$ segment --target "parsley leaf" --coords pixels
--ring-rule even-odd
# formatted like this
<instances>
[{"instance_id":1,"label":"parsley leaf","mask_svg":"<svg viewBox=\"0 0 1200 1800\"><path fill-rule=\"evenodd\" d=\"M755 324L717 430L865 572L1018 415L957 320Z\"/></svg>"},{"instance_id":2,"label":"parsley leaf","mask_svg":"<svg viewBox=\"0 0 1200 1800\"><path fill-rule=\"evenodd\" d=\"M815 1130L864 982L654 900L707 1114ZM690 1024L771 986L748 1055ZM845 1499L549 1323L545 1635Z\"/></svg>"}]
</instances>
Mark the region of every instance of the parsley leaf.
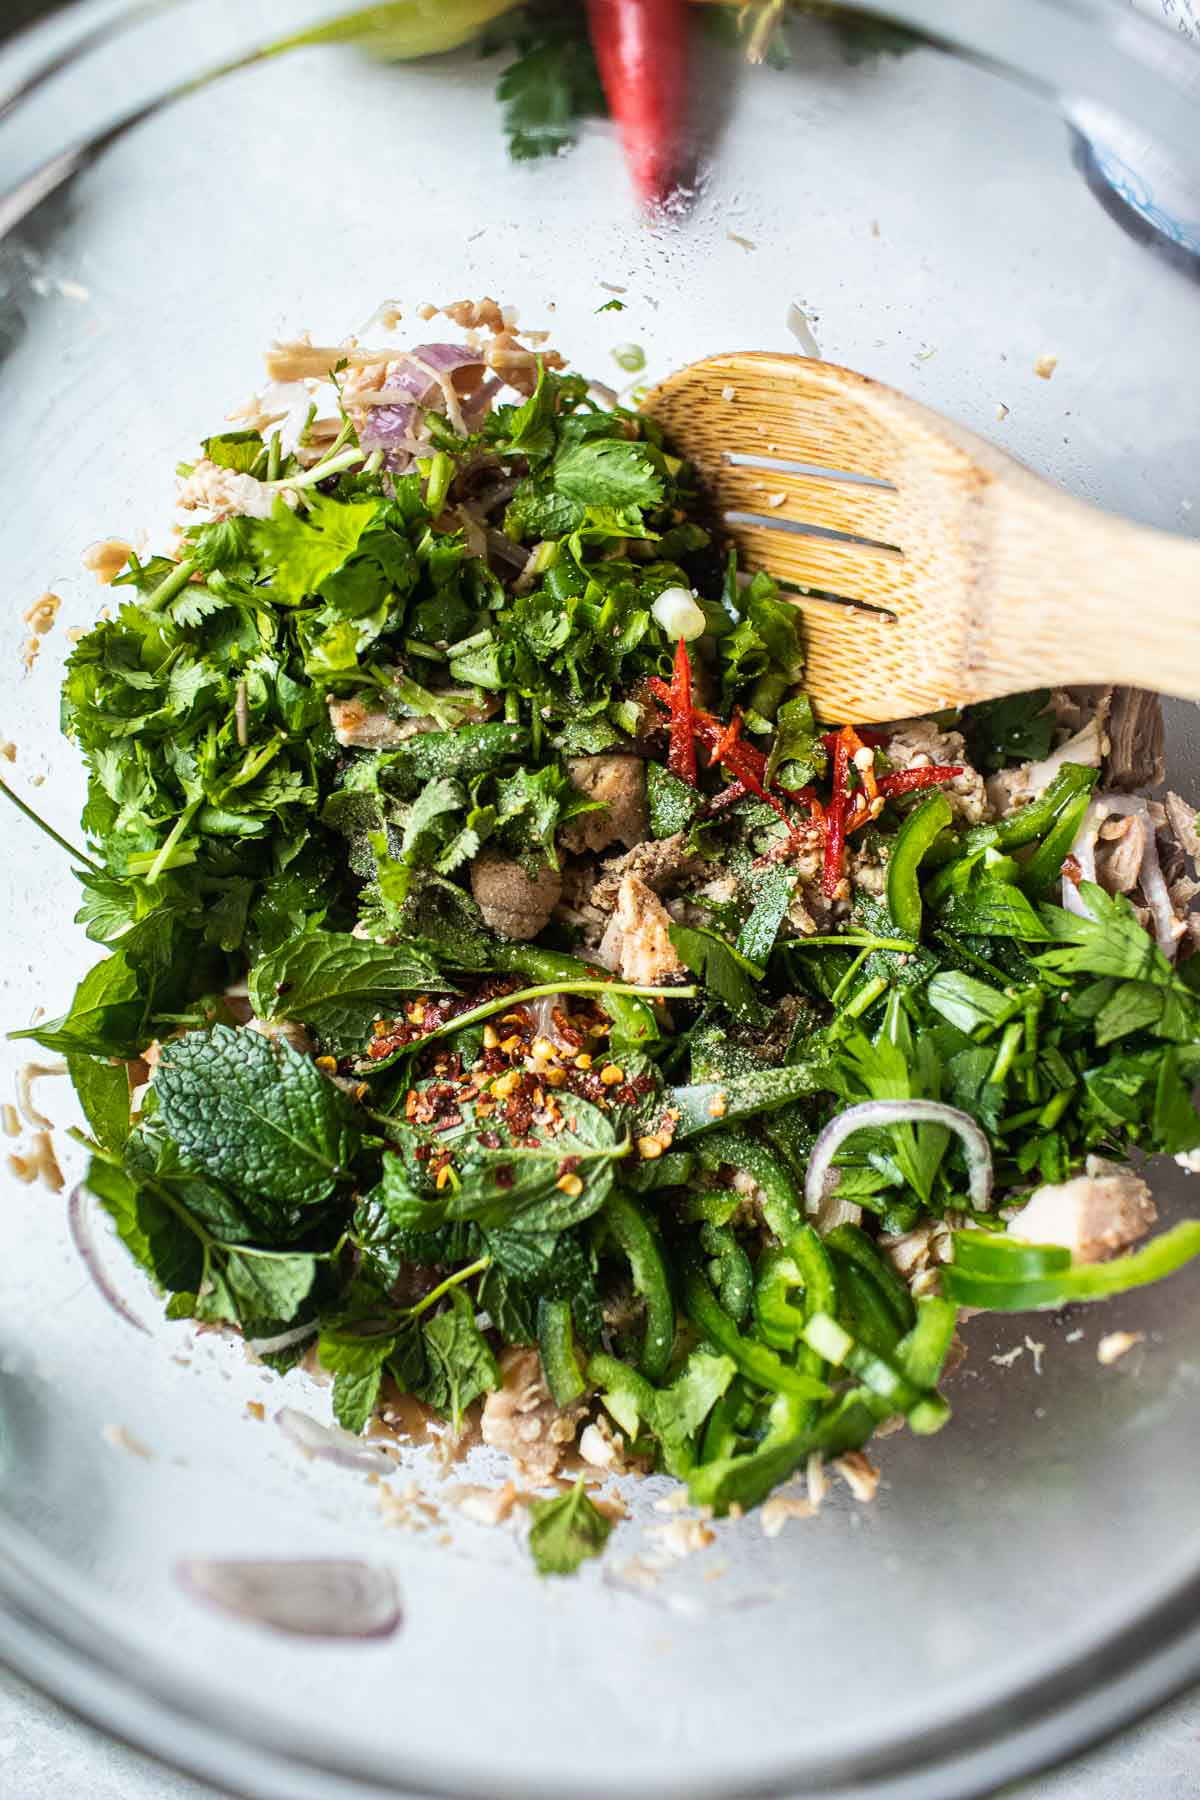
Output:
<instances>
[{"instance_id":1,"label":"parsley leaf","mask_svg":"<svg viewBox=\"0 0 1200 1800\"><path fill-rule=\"evenodd\" d=\"M612 1531L612 1523L597 1508L586 1493L582 1476L568 1493L556 1499L531 1501L529 1508L532 1520L529 1536L529 1546L537 1571L544 1576L574 1574L584 1561L601 1553Z\"/></svg>"},{"instance_id":2,"label":"parsley leaf","mask_svg":"<svg viewBox=\"0 0 1200 1800\"><path fill-rule=\"evenodd\" d=\"M317 1205L326 1200L346 1170L354 1144L345 1098L307 1059L284 1040L216 1024L207 1036L197 1032L165 1045L155 1079L159 1121L171 1138L229 1188L300 1207Z\"/></svg>"}]
</instances>

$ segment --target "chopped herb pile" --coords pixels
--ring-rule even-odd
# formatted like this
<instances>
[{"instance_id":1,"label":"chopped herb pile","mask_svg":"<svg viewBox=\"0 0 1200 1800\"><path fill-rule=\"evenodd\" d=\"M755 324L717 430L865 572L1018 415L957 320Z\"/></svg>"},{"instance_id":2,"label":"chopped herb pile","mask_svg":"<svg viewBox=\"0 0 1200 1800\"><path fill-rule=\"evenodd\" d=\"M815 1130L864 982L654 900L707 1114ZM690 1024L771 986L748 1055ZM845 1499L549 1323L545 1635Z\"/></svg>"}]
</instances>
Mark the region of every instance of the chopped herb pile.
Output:
<instances>
[{"instance_id":1,"label":"chopped herb pile","mask_svg":"<svg viewBox=\"0 0 1200 1800\"><path fill-rule=\"evenodd\" d=\"M1122 695L1036 695L937 722L822 730L804 694L799 614L765 574L747 579L714 548L690 473L645 416L599 404L553 352L529 353L493 302L448 309L469 340L377 355L277 345L312 383L307 419L259 418L211 437L180 475L187 522L173 555L129 560L112 611L73 649L64 680L63 723L89 768L79 921L102 952L61 1017L18 1034L66 1056L91 1133L89 1187L176 1317L237 1326L284 1367L315 1340L341 1425L361 1432L389 1390L415 1395L458 1432L472 1425L544 1484L580 1431L598 1433L609 1467L663 1468L718 1514L756 1504L809 1459L858 1449L892 1416L929 1435L949 1417L939 1386L960 1303L1006 1310L1094 1299L1167 1273L1197 1253L1200 1225L1182 1225L1131 1252L1154 1215L1145 1184L1105 1159L1200 1150L1200 988L1185 863L1197 847L1191 809L1132 799L1101 759L1103 718ZM529 1544L539 1571L561 1575L602 1550L611 1524L581 1487L535 1506ZM819 1134L847 1107L861 1108L820 1181ZM1020 1235L1024 1205L1045 1241Z\"/></svg>"}]
</instances>

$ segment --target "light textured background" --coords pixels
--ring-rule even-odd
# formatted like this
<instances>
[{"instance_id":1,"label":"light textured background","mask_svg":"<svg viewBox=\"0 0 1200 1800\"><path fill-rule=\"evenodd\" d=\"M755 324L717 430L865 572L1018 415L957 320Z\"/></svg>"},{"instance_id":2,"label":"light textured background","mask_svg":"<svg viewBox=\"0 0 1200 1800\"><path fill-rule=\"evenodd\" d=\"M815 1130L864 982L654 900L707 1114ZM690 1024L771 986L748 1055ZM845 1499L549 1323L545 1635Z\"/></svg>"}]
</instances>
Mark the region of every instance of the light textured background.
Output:
<instances>
[{"instance_id":1,"label":"light textured background","mask_svg":"<svg viewBox=\"0 0 1200 1800\"><path fill-rule=\"evenodd\" d=\"M8 1800L64 1800L71 1795L86 1800L221 1800L224 1792L171 1773L86 1726L6 1672L0 1670L0 1793ZM1195 1691L1148 1722L1065 1769L1010 1792L1009 1800L1195 1800L1200 1791L1200 1691Z\"/></svg>"}]
</instances>

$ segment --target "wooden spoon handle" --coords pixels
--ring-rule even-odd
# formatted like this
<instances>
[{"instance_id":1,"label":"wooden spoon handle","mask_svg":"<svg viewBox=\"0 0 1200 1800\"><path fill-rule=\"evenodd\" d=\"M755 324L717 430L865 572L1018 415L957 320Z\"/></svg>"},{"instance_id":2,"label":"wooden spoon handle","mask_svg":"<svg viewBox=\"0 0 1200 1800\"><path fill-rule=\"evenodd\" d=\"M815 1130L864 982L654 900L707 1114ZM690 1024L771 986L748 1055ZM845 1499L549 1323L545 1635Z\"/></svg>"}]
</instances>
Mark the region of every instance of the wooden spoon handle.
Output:
<instances>
[{"instance_id":1,"label":"wooden spoon handle","mask_svg":"<svg viewBox=\"0 0 1200 1800\"><path fill-rule=\"evenodd\" d=\"M1115 682L1200 700L1200 542L1134 524L1052 490L1020 469L993 483L976 515L984 539L976 545L978 577L964 644L963 687L981 698L1049 684Z\"/></svg>"}]
</instances>

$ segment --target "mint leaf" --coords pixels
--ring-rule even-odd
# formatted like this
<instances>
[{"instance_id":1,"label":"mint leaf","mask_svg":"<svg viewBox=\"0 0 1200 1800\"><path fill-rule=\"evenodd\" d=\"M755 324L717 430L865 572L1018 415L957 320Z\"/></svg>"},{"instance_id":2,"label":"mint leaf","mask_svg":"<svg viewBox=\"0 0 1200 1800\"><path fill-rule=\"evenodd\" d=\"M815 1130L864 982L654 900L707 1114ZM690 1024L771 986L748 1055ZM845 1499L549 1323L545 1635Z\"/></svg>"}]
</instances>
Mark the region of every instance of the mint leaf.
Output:
<instances>
[{"instance_id":1,"label":"mint leaf","mask_svg":"<svg viewBox=\"0 0 1200 1800\"><path fill-rule=\"evenodd\" d=\"M500 1386L500 1370L489 1345L476 1325L473 1304L460 1287L450 1293L451 1308L430 1320L424 1328L424 1344L428 1368L420 1396L450 1419L455 1433L460 1431L464 1411L477 1397Z\"/></svg>"},{"instance_id":2,"label":"mint leaf","mask_svg":"<svg viewBox=\"0 0 1200 1800\"><path fill-rule=\"evenodd\" d=\"M344 933L318 932L293 936L253 966L248 982L251 1005L260 1017L302 1020L322 1038L350 1046L360 1045L374 1020L403 994L448 986L439 975L435 961L411 944L385 945Z\"/></svg>"},{"instance_id":3,"label":"mint leaf","mask_svg":"<svg viewBox=\"0 0 1200 1800\"><path fill-rule=\"evenodd\" d=\"M166 1133L229 1188L294 1206L314 1206L326 1200L345 1171L354 1146L343 1095L302 1055L283 1040L272 1040L255 1031L216 1024L208 1035L194 1032L165 1046L154 1078L159 1120Z\"/></svg>"},{"instance_id":4,"label":"mint leaf","mask_svg":"<svg viewBox=\"0 0 1200 1800\"><path fill-rule=\"evenodd\" d=\"M458 1185L445 1193L443 1217L450 1220L469 1220L488 1228L538 1235L559 1233L600 1211L611 1189L617 1162L629 1153L629 1139L618 1142L609 1118L585 1100L574 1098L563 1105L564 1129L533 1147L527 1136L516 1146L489 1150L473 1142L463 1146ZM566 1159L568 1171L576 1173L583 1185L579 1194L566 1193L558 1185ZM455 1142L447 1133L441 1141Z\"/></svg>"},{"instance_id":5,"label":"mint leaf","mask_svg":"<svg viewBox=\"0 0 1200 1800\"><path fill-rule=\"evenodd\" d=\"M198 1237L160 1200L144 1188L135 1176L93 1157L85 1180L88 1188L112 1219L118 1235L134 1259L163 1290L195 1289L200 1282L203 1266Z\"/></svg>"},{"instance_id":6,"label":"mint leaf","mask_svg":"<svg viewBox=\"0 0 1200 1800\"><path fill-rule=\"evenodd\" d=\"M646 764L646 785L652 836L657 839L667 838L687 829L703 801L703 797L696 788L674 775L659 763L651 761Z\"/></svg>"},{"instance_id":7,"label":"mint leaf","mask_svg":"<svg viewBox=\"0 0 1200 1800\"><path fill-rule=\"evenodd\" d=\"M586 441L566 450L557 457L553 466L553 483L558 493L583 505L620 508L654 506L663 499L663 483L645 449L627 440L606 438Z\"/></svg>"},{"instance_id":8,"label":"mint leaf","mask_svg":"<svg viewBox=\"0 0 1200 1800\"><path fill-rule=\"evenodd\" d=\"M321 1365L334 1375L333 1410L338 1423L345 1429L357 1433L363 1430L371 1417L379 1394L384 1366L396 1348L396 1337L391 1335L358 1336L323 1328L318 1339L318 1354Z\"/></svg>"},{"instance_id":9,"label":"mint leaf","mask_svg":"<svg viewBox=\"0 0 1200 1800\"><path fill-rule=\"evenodd\" d=\"M557 1499L532 1501L529 1508L532 1520L528 1545L539 1574L563 1576L575 1573L584 1561L601 1553L612 1531L612 1523L599 1511L586 1493L581 1475L570 1492Z\"/></svg>"},{"instance_id":10,"label":"mint leaf","mask_svg":"<svg viewBox=\"0 0 1200 1800\"><path fill-rule=\"evenodd\" d=\"M303 1253L269 1256L235 1250L229 1254L224 1271L227 1285L237 1304L239 1322L270 1321L285 1324L291 1322L311 1290L317 1267L314 1257Z\"/></svg>"},{"instance_id":11,"label":"mint leaf","mask_svg":"<svg viewBox=\"0 0 1200 1800\"><path fill-rule=\"evenodd\" d=\"M67 1055L68 1073L93 1137L102 1148L117 1151L122 1149L129 1135L130 1125L129 1075L124 1064L76 1052Z\"/></svg>"},{"instance_id":12,"label":"mint leaf","mask_svg":"<svg viewBox=\"0 0 1200 1800\"><path fill-rule=\"evenodd\" d=\"M144 1045L141 1029L145 1011L140 995L140 981L121 950L90 968L77 987L69 1012L54 1021L9 1033L13 1039L31 1038L45 1048L64 1054L79 1052L94 1055L135 1056Z\"/></svg>"}]
</instances>

